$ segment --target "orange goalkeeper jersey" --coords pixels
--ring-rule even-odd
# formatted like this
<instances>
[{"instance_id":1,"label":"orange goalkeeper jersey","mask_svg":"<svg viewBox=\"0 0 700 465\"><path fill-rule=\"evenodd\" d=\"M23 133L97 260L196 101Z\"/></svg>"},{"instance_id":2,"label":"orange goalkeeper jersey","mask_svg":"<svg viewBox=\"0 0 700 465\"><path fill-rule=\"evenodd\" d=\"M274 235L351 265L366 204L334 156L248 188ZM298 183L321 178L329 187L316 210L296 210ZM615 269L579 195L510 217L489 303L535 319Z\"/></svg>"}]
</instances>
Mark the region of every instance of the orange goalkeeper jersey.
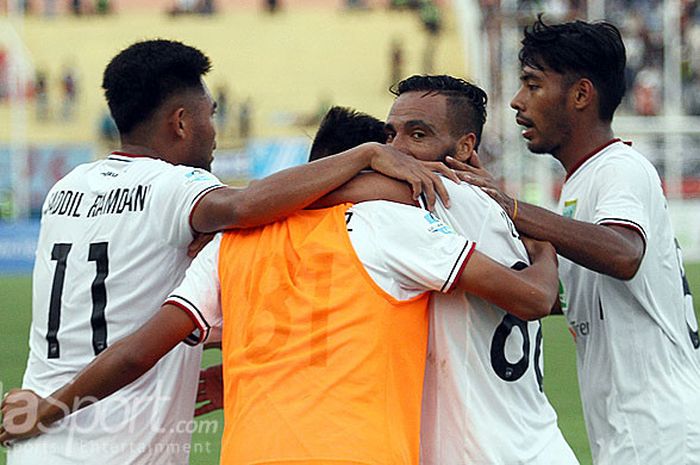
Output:
<instances>
[{"instance_id":1,"label":"orange goalkeeper jersey","mask_svg":"<svg viewBox=\"0 0 700 465\"><path fill-rule=\"evenodd\" d=\"M222 440L221 464L229 465L385 465L418 464L420 410L428 327L428 293L408 301L398 301L376 286L357 257L347 234L344 214L349 205L341 205L330 209L301 212L284 221L253 230L223 234L219 255L219 274L224 322L223 350L226 422Z\"/></svg>"}]
</instances>

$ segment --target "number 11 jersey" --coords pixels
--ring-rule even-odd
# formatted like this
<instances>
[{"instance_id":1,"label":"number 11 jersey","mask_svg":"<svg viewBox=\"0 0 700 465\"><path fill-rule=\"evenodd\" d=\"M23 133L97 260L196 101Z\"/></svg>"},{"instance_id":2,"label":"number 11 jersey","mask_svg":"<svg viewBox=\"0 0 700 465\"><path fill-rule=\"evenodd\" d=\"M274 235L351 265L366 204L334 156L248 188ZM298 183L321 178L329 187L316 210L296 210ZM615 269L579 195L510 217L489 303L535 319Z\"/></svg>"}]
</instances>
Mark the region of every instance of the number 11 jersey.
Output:
<instances>
[{"instance_id":1,"label":"number 11 jersey","mask_svg":"<svg viewBox=\"0 0 700 465\"><path fill-rule=\"evenodd\" d=\"M214 176L204 170L170 164L160 160L114 152L107 159L79 166L58 182L50 191L44 204L33 277L33 313L30 334L30 356L22 385L45 397L69 381L106 347L137 329L156 312L169 292L180 282L189 263L187 247L194 237L190 226L190 215L195 205L208 192L223 185ZM88 407L65 419L43 436L17 444L9 454L10 463L93 463L98 456L101 464L150 463L187 463L190 430L178 423L191 420L201 351L182 345L173 350L143 377L99 404Z\"/></svg>"}]
</instances>

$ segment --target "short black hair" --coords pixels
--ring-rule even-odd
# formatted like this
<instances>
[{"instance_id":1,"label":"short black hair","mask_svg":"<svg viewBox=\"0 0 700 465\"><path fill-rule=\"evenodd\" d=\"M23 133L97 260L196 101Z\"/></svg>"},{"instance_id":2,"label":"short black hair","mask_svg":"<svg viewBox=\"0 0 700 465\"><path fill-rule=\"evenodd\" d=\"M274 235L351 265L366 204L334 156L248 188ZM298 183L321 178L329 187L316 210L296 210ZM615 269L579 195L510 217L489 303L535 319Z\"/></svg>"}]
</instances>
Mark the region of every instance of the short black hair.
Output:
<instances>
[{"instance_id":1,"label":"short black hair","mask_svg":"<svg viewBox=\"0 0 700 465\"><path fill-rule=\"evenodd\" d=\"M179 42L159 39L138 42L123 50L110 61L104 72L102 84L111 114L121 134L128 134L137 126L151 117L167 98L174 94L185 90L202 88L201 79L211 68L210 59L197 49Z\"/></svg>"},{"instance_id":2,"label":"short black hair","mask_svg":"<svg viewBox=\"0 0 700 465\"><path fill-rule=\"evenodd\" d=\"M374 142L385 143L387 138L383 122L374 117L349 108L333 106L326 114L322 120L313 142L310 150L309 161L312 161L342 152L367 142Z\"/></svg>"},{"instance_id":3,"label":"short black hair","mask_svg":"<svg viewBox=\"0 0 700 465\"><path fill-rule=\"evenodd\" d=\"M484 125L486 121L487 113L486 108L488 99L485 91L474 84L463 79L445 75L415 75L401 81L390 89L391 93L398 96L408 92L424 92L428 94L438 94L447 96L447 105L448 117L451 123L450 131L453 136L457 137L472 132L476 135L476 141L475 150L479 146Z\"/></svg>"},{"instance_id":4,"label":"short black hair","mask_svg":"<svg viewBox=\"0 0 700 465\"><path fill-rule=\"evenodd\" d=\"M547 68L575 79L582 78L589 78L599 93L599 117L605 121L611 121L614 113L625 93L625 77L626 55L620 32L613 24L606 22L589 23L579 20L560 24L550 25L545 24L540 13L534 24L525 28L519 58L521 67L528 66L541 70Z\"/></svg>"}]
</instances>

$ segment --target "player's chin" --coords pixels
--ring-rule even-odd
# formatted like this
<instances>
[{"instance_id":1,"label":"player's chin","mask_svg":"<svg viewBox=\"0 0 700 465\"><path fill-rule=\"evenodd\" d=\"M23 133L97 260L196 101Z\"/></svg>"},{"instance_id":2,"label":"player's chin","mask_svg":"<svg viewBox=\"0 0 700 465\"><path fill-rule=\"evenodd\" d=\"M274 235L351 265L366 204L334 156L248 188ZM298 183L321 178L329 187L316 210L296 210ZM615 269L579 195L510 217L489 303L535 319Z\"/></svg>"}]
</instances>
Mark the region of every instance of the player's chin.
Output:
<instances>
[{"instance_id":1,"label":"player's chin","mask_svg":"<svg viewBox=\"0 0 700 465\"><path fill-rule=\"evenodd\" d=\"M540 143L533 139L529 139L531 140L527 140L527 146L528 150L532 153L539 154L543 154L550 153L550 146Z\"/></svg>"}]
</instances>

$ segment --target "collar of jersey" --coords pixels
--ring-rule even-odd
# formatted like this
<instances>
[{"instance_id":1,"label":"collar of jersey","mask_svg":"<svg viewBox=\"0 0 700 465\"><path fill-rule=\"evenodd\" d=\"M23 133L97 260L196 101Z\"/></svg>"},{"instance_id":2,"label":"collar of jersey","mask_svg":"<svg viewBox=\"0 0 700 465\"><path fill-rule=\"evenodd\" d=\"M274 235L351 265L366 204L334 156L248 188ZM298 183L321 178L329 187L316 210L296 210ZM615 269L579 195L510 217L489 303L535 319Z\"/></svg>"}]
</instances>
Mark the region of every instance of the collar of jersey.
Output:
<instances>
[{"instance_id":1,"label":"collar of jersey","mask_svg":"<svg viewBox=\"0 0 700 465\"><path fill-rule=\"evenodd\" d=\"M595 156L601 153L608 147L613 144L618 142L622 142L626 144L632 146L631 142L625 141L624 142L619 138L614 138L594 149L586 155L577 163L574 166L570 173L568 173L565 179L565 182L569 180L579 169L585 163Z\"/></svg>"},{"instance_id":2,"label":"collar of jersey","mask_svg":"<svg viewBox=\"0 0 700 465\"><path fill-rule=\"evenodd\" d=\"M154 159L156 158L148 155L140 154L133 154L125 152L119 151L112 151L108 158L117 160L122 161L133 161L130 159L141 158L150 158Z\"/></svg>"}]
</instances>

